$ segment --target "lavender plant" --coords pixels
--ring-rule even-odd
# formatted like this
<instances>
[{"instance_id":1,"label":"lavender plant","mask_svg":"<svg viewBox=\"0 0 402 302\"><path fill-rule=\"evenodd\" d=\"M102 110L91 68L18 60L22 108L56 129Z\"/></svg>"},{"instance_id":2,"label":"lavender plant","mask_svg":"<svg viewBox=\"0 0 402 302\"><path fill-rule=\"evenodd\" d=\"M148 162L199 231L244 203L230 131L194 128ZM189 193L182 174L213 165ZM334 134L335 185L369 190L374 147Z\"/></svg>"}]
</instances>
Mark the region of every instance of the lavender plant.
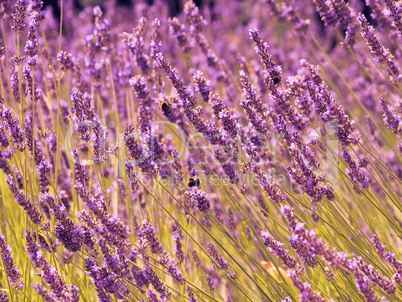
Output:
<instances>
[{"instance_id":1,"label":"lavender plant","mask_svg":"<svg viewBox=\"0 0 402 302\"><path fill-rule=\"evenodd\" d=\"M402 91L400 67L402 60L402 2L387 0L302 0L203 1L183 0L175 12L171 1L134 1L126 7L113 0L79 8L70 0L59 0L60 15L37 0L0 0L0 277L0 301L59 302L164 301L316 301L383 301L402 301Z\"/></svg>"}]
</instances>

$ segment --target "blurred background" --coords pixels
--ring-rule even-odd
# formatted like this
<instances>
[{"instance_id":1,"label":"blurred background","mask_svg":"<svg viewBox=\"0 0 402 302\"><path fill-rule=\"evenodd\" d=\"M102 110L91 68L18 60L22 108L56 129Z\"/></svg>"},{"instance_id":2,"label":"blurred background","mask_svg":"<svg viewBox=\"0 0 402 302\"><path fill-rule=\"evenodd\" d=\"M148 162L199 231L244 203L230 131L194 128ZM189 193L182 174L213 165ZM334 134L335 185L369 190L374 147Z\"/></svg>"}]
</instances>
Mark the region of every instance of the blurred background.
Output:
<instances>
[{"instance_id":1,"label":"blurred background","mask_svg":"<svg viewBox=\"0 0 402 302\"><path fill-rule=\"evenodd\" d=\"M181 13L185 0L159 0L167 3L169 8L169 16L173 17ZM363 8L361 12L365 15L369 22L375 25L375 21L370 17L371 11L370 7L366 5L366 0L357 0L351 1L345 0L345 2L351 2L352 6L359 6ZM77 10L81 10L86 6L94 6L98 5L102 7L102 4L109 0L72 0ZM126 6L129 8L133 6L133 4L140 2L145 3L152 6L155 0L114 0L119 4L117 5ZM60 13L60 0L43 0L45 6L52 6L55 17L59 19ZM200 8L207 7L213 12L214 5L220 1L218 0L194 0L195 4ZM232 1L243 2L249 0L230 0ZM321 21L317 12L316 14L316 18Z\"/></svg>"}]
</instances>

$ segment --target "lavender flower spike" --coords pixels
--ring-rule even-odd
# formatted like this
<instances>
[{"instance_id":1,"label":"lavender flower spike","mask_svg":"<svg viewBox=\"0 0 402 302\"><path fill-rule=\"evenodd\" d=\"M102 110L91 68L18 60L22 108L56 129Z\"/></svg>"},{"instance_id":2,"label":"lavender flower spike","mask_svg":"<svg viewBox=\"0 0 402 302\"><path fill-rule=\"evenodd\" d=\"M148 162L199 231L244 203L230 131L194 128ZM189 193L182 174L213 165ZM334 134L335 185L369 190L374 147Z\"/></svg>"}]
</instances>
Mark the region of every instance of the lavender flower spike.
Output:
<instances>
[{"instance_id":1,"label":"lavender flower spike","mask_svg":"<svg viewBox=\"0 0 402 302\"><path fill-rule=\"evenodd\" d=\"M325 298L320 297L320 295L312 290L311 285L310 283L306 282L303 283L297 276L297 272L294 270L288 270L287 273L288 276L292 281L295 287L299 289L300 293L300 298L299 302L307 302L311 301L318 302L326 302Z\"/></svg>"},{"instance_id":2,"label":"lavender flower spike","mask_svg":"<svg viewBox=\"0 0 402 302\"><path fill-rule=\"evenodd\" d=\"M53 266L43 257L43 253L39 249L38 243L34 239L29 229L26 229L25 234L27 244L26 248L29 254L28 255L36 269L36 273L47 283L52 291L59 300L68 302L72 302L77 300L72 298L75 294L71 295L67 286L61 275L57 271L55 267Z\"/></svg>"},{"instance_id":3,"label":"lavender flower spike","mask_svg":"<svg viewBox=\"0 0 402 302\"><path fill-rule=\"evenodd\" d=\"M66 209L64 205L60 204L56 204L54 198L47 193L42 196L42 202L49 206L51 212L55 217L58 222L57 223L54 229L56 238L60 240L68 251L72 252L76 252L80 250L83 243L83 239L84 231L74 223L71 219L66 213Z\"/></svg>"},{"instance_id":4,"label":"lavender flower spike","mask_svg":"<svg viewBox=\"0 0 402 302\"><path fill-rule=\"evenodd\" d=\"M15 143L18 150L22 152L25 148L24 139L24 131L20 125L19 125L18 121L14 116L10 108L6 108L2 110L2 116L5 120L5 124L7 129L10 129L10 132L14 142Z\"/></svg>"},{"instance_id":5,"label":"lavender flower spike","mask_svg":"<svg viewBox=\"0 0 402 302\"><path fill-rule=\"evenodd\" d=\"M3 234L0 234L0 250L5 272L7 275L11 284L18 290L22 290L24 286L24 283L21 278L19 272L18 268L15 266L13 258L11 254L12 253L12 249L11 248L7 243Z\"/></svg>"},{"instance_id":6,"label":"lavender flower spike","mask_svg":"<svg viewBox=\"0 0 402 302\"><path fill-rule=\"evenodd\" d=\"M396 260L395 254L391 252L384 252L385 246L384 244L380 242L378 236L374 235L373 240L373 242L376 248L377 252L381 257L387 261L392 264L396 271L392 279L397 283L402 283L402 261Z\"/></svg>"},{"instance_id":7,"label":"lavender flower spike","mask_svg":"<svg viewBox=\"0 0 402 302\"><path fill-rule=\"evenodd\" d=\"M161 281L160 280L158 276L152 267L148 264L147 264L144 269L143 273L146 279L151 283L155 290L161 294L161 298L164 297L168 299L170 298L171 294L171 293L167 288L165 284Z\"/></svg>"},{"instance_id":8,"label":"lavender flower spike","mask_svg":"<svg viewBox=\"0 0 402 302\"><path fill-rule=\"evenodd\" d=\"M384 124L396 134L398 134L402 135L402 121L400 116L395 111L394 107L387 104L384 97L380 95L380 99L381 103L384 113Z\"/></svg>"},{"instance_id":9,"label":"lavender flower spike","mask_svg":"<svg viewBox=\"0 0 402 302\"><path fill-rule=\"evenodd\" d=\"M15 32L20 33L24 30L25 26L25 19L28 6L29 2L28 0L18 0L15 6L16 8L14 13L13 18L12 28Z\"/></svg>"},{"instance_id":10,"label":"lavender flower spike","mask_svg":"<svg viewBox=\"0 0 402 302\"><path fill-rule=\"evenodd\" d=\"M367 302L378 302L379 300L378 295L377 297L369 283L369 277L365 276L362 272L358 271L355 275L356 287L357 285L358 290L362 293L365 298Z\"/></svg>"},{"instance_id":11,"label":"lavender flower spike","mask_svg":"<svg viewBox=\"0 0 402 302\"><path fill-rule=\"evenodd\" d=\"M266 71L269 75L266 76L265 80L268 85L269 82L269 90L275 90L275 84L279 81L280 83L280 75L282 70L281 67L276 65L272 60L272 56L269 52L269 47L267 43L262 40L259 33L257 29L253 29L249 31L251 41L252 39L256 45L255 49L257 54L259 54L261 58L261 62L262 62Z\"/></svg>"},{"instance_id":12,"label":"lavender flower spike","mask_svg":"<svg viewBox=\"0 0 402 302\"><path fill-rule=\"evenodd\" d=\"M199 211L203 212L207 211L210 207L210 204L208 196L205 192L197 187L193 187L185 194L190 198L192 203L194 203Z\"/></svg>"},{"instance_id":13,"label":"lavender flower spike","mask_svg":"<svg viewBox=\"0 0 402 302\"><path fill-rule=\"evenodd\" d=\"M390 13L390 17L392 18L393 22L393 26L396 28L400 35L402 35L402 8L401 4L397 5L397 1L389 0L384 0L385 3Z\"/></svg>"},{"instance_id":14,"label":"lavender flower spike","mask_svg":"<svg viewBox=\"0 0 402 302\"><path fill-rule=\"evenodd\" d=\"M335 13L332 6L330 6L326 0L314 0L314 3L316 7L316 9L325 25L326 26L334 26L337 22L336 14Z\"/></svg>"},{"instance_id":15,"label":"lavender flower spike","mask_svg":"<svg viewBox=\"0 0 402 302\"><path fill-rule=\"evenodd\" d=\"M13 178L10 173L6 179L6 181L10 189L13 194L18 205L22 206L27 214L31 221L36 224L40 224L41 223L42 215L36 208L34 204L30 199L29 195L25 196L24 191L20 190L16 183L14 182Z\"/></svg>"},{"instance_id":16,"label":"lavender flower spike","mask_svg":"<svg viewBox=\"0 0 402 302\"><path fill-rule=\"evenodd\" d=\"M400 80L401 77L399 73L399 69L394 59L394 57L388 49L384 47L384 46L377 38L374 33L374 27L369 24L366 18L363 14L359 14L358 19L360 25L361 31L361 36L366 39L366 42L372 54L374 54L376 58L375 59L381 64L386 65L386 71L391 77L394 76L396 80Z\"/></svg>"},{"instance_id":17,"label":"lavender flower spike","mask_svg":"<svg viewBox=\"0 0 402 302\"><path fill-rule=\"evenodd\" d=\"M0 294L0 302L9 302L9 300L6 292L1 291Z\"/></svg>"},{"instance_id":18,"label":"lavender flower spike","mask_svg":"<svg viewBox=\"0 0 402 302\"><path fill-rule=\"evenodd\" d=\"M141 230L143 236L147 241L151 248L151 252L155 254L159 254L163 252L163 247L160 243L155 231L155 230L152 224L145 220L144 220L142 225Z\"/></svg>"},{"instance_id":19,"label":"lavender flower spike","mask_svg":"<svg viewBox=\"0 0 402 302\"><path fill-rule=\"evenodd\" d=\"M264 244L269 247L269 251L281 259L284 265L290 268L294 268L296 265L296 261L283 246L283 243L280 242L275 240L268 232L261 231L261 235L263 239Z\"/></svg>"},{"instance_id":20,"label":"lavender flower spike","mask_svg":"<svg viewBox=\"0 0 402 302\"><path fill-rule=\"evenodd\" d=\"M223 270L227 270L229 266L228 267L228 262L224 259L222 255L219 254L215 247L212 243L208 243L207 248L207 249L208 252L211 256L218 264Z\"/></svg>"},{"instance_id":21,"label":"lavender flower spike","mask_svg":"<svg viewBox=\"0 0 402 302\"><path fill-rule=\"evenodd\" d=\"M366 175L362 169L358 166L354 160L352 160L351 156L348 152L344 151L342 154L343 158L345 161L348 167L346 171L346 172L351 179L359 185L357 186L367 189L369 186L369 181Z\"/></svg>"}]
</instances>

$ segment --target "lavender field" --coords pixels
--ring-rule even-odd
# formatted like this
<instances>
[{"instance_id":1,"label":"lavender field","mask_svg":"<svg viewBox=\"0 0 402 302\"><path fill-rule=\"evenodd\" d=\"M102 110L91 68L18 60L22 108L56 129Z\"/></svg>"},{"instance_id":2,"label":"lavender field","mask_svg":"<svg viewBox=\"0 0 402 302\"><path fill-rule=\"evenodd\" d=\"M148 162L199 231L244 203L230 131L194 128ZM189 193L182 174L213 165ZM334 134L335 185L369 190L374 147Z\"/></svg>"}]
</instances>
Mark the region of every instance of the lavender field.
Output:
<instances>
[{"instance_id":1,"label":"lavender field","mask_svg":"<svg viewBox=\"0 0 402 302\"><path fill-rule=\"evenodd\" d=\"M59 13L38 0L0 0L0 302L185 301L245 302L250 301L375 302L402 301L402 71L402 1L385 0L263 0L168 1L133 1L129 7L110 0L96 6L77 7L72 0L59 0Z\"/></svg>"}]
</instances>

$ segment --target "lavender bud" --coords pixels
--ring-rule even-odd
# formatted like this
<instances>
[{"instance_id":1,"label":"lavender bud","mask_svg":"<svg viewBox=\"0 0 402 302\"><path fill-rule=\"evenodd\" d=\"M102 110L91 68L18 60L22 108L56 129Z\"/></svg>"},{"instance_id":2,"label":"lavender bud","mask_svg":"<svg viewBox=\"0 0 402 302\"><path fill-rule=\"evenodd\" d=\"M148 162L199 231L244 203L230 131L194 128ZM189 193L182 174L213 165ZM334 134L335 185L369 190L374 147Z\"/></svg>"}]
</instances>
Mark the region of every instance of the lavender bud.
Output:
<instances>
[{"instance_id":1,"label":"lavender bud","mask_svg":"<svg viewBox=\"0 0 402 302\"><path fill-rule=\"evenodd\" d=\"M2 291L0 291L0 302L9 302L9 300L6 292Z\"/></svg>"},{"instance_id":2,"label":"lavender bud","mask_svg":"<svg viewBox=\"0 0 402 302\"><path fill-rule=\"evenodd\" d=\"M0 234L0 250L3 261L5 272L9 279L9 280L13 287L14 287L18 290L22 290L24 286L24 284L20 276L19 271L14 262L12 255L12 251L11 247L7 245L7 243L3 234Z\"/></svg>"},{"instance_id":3,"label":"lavender bud","mask_svg":"<svg viewBox=\"0 0 402 302\"><path fill-rule=\"evenodd\" d=\"M145 220L144 219L141 229L142 235L147 241L150 246L151 250L151 252L155 254L159 254L163 252L163 247L160 243L155 231L154 226L153 228L152 224Z\"/></svg>"},{"instance_id":4,"label":"lavender bud","mask_svg":"<svg viewBox=\"0 0 402 302\"><path fill-rule=\"evenodd\" d=\"M296 261L283 246L284 244L280 242L275 240L268 232L265 232L261 231L261 235L263 239L264 244L269 247L269 251L281 259L284 265L290 268L294 268L296 265Z\"/></svg>"},{"instance_id":5,"label":"lavender bud","mask_svg":"<svg viewBox=\"0 0 402 302\"><path fill-rule=\"evenodd\" d=\"M57 55L57 60L60 64L61 71L62 70L66 72L66 71L71 69L73 64L73 58L72 54L68 53L65 51L60 51Z\"/></svg>"},{"instance_id":6,"label":"lavender bud","mask_svg":"<svg viewBox=\"0 0 402 302\"><path fill-rule=\"evenodd\" d=\"M218 252L215 247L212 243L208 243L207 248L208 253L211 255L211 256L217 263L220 267L221 269L226 270L229 268L228 263Z\"/></svg>"},{"instance_id":7,"label":"lavender bud","mask_svg":"<svg viewBox=\"0 0 402 302\"><path fill-rule=\"evenodd\" d=\"M16 7L13 15L13 19L12 28L15 32L20 33L24 30L25 26L25 21L26 13L29 1L25 0L18 0L14 7Z\"/></svg>"},{"instance_id":8,"label":"lavender bud","mask_svg":"<svg viewBox=\"0 0 402 302\"><path fill-rule=\"evenodd\" d=\"M190 198L192 203L196 205L198 210L202 212L206 211L210 208L210 204L208 196L206 193L197 187L191 187L187 193L186 191L186 195Z\"/></svg>"}]
</instances>

